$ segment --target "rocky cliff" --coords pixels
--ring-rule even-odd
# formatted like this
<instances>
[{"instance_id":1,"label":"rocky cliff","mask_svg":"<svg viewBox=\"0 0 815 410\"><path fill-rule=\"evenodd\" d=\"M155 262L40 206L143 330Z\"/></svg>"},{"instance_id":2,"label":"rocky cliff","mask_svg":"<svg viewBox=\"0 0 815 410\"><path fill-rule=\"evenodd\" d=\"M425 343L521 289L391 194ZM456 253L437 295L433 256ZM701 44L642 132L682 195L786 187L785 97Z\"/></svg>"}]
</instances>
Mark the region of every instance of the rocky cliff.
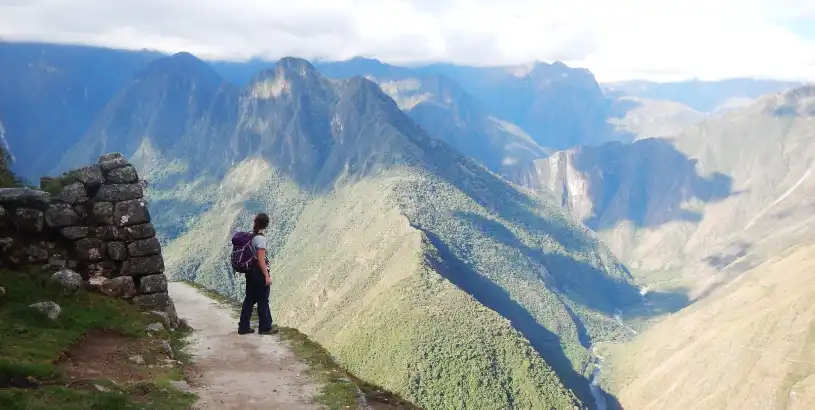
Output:
<instances>
[{"instance_id":1,"label":"rocky cliff","mask_svg":"<svg viewBox=\"0 0 815 410\"><path fill-rule=\"evenodd\" d=\"M155 233L143 191L146 182L140 181L135 168L119 153L101 155L97 164L70 171L57 178L41 178L41 190L26 188L0 188L0 266L15 268L27 266L40 266L48 271L73 270L80 274L86 287L110 296L127 299L142 309L167 313L172 323L177 321L174 305L168 294L161 247Z\"/></svg>"}]
</instances>

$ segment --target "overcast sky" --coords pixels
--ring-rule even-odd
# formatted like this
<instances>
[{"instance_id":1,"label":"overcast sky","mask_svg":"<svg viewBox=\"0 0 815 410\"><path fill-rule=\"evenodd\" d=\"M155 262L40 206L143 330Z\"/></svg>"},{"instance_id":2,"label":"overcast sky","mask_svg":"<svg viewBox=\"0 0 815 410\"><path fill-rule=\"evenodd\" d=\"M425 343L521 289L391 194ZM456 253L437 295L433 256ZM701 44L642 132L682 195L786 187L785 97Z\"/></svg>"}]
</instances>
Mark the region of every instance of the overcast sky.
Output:
<instances>
[{"instance_id":1,"label":"overcast sky","mask_svg":"<svg viewBox=\"0 0 815 410\"><path fill-rule=\"evenodd\" d=\"M206 59L242 59L258 57L274 60L287 55L309 58L345 59L362 54L399 65L436 60L477 65L512 65L537 60L546 61L561 60L570 65L590 68L601 81L640 78L663 80L692 77L710 79L743 76L815 80L815 0L0 0L0 38L7 40L31 40L77 43L137 49L146 48L168 52L187 51Z\"/></svg>"}]
</instances>

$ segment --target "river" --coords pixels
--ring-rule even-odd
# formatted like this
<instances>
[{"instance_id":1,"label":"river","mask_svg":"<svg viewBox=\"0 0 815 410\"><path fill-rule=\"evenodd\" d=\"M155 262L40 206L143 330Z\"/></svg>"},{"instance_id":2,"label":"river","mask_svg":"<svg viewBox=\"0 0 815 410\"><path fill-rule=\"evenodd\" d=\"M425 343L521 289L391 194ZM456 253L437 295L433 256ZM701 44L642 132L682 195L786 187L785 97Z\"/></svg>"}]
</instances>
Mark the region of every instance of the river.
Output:
<instances>
[{"instance_id":1,"label":"river","mask_svg":"<svg viewBox=\"0 0 815 410\"><path fill-rule=\"evenodd\" d=\"M605 396L603 391L599 384L599 376L601 371L602 361L602 357L597 355L592 347L591 351L593 359L593 364L594 368L589 380L590 384L590 391L594 400L596 410L607 410L607 406Z\"/></svg>"},{"instance_id":2,"label":"river","mask_svg":"<svg viewBox=\"0 0 815 410\"><path fill-rule=\"evenodd\" d=\"M590 391L595 403L595 410L607 410L607 404L604 393L599 384L599 378L602 368L602 362L604 358L597 353L595 347L597 343L596 343L589 347L592 358L592 364L594 368L589 379L590 387ZM623 322L622 311L616 308L613 317L617 324L628 331L634 336L638 335L638 332ZM647 287L645 291L641 291L641 295L644 297L647 292Z\"/></svg>"}]
</instances>

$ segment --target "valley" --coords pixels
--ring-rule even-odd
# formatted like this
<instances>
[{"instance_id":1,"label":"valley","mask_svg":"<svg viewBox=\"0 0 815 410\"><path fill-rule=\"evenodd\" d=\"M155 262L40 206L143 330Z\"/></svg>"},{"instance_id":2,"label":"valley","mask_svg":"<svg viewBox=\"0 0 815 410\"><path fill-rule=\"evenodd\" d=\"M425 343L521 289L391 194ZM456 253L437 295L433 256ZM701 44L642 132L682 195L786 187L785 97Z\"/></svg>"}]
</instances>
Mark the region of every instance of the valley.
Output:
<instances>
[{"instance_id":1,"label":"valley","mask_svg":"<svg viewBox=\"0 0 815 410\"><path fill-rule=\"evenodd\" d=\"M30 182L95 160L103 153L122 152L147 182L146 192L169 275L237 300L243 297L244 279L233 275L227 262L229 237L236 230L246 230L257 211L270 214L271 300L274 319L320 343L349 371L426 409L570 409L803 408L814 399L815 296L808 275L814 265L815 87L793 82L745 81L599 84L589 70L557 62L517 66L475 67L444 63L402 67L367 58L330 62L287 57L274 62L208 62L184 51L173 55L30 43L0 43L0 79L0 141L14 170Z\"/></svg>"}]
</instances>

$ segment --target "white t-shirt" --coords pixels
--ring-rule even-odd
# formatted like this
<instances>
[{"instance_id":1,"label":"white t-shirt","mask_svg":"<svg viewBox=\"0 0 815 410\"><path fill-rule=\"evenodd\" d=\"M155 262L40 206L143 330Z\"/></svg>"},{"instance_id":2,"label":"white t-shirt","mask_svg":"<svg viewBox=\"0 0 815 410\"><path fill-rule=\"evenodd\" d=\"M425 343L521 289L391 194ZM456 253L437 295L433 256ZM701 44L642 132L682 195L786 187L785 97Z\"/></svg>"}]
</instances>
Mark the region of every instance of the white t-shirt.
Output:
<instances>
[{"instance_id":1,"label":"white t-shirt","mask_svg":"<svg viewBox=\"0 0 815 410\"><path fill-rule=\"evenodd\" d=\"M251 247L253 251L253 252L257 253L258 249L263 249L265 250L267 246L267 239L262 235L255 235L252 240L251 243Z\"/></svg>"},{"instance_id":2,"label":"white t-shirt","mask_svg":"<svg viewBox=\"0 0 815 410\"><path fill-rule=\"evenodd\" d=\"M267 250L267 239L262 235L255 235L251 242L251 248L256 257L259 249ZM265 260L267 267L269 266L268 251L265 254Z\"/></svg>"}]
</instances>

